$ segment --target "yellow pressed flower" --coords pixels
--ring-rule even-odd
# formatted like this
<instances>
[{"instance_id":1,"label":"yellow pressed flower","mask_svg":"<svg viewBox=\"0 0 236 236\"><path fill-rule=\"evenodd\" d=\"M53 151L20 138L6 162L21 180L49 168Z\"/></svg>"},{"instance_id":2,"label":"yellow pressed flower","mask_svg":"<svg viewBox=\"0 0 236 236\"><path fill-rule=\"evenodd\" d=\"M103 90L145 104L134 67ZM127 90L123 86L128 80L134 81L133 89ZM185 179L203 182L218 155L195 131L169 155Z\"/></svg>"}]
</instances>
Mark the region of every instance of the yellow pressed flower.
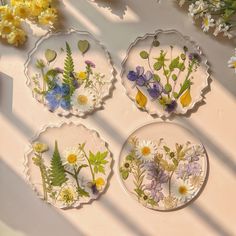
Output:
<instances>
[{"instance_id":1,"label":"yellow pressed flower","mask_svg":"<svg viewBox=\"0 0 236 236\"><path fill-rule=\"evenodd\" d=\"M181 103L183 107L185 107L189 106L192 101L191 92L190 94L190 89L186 89L188 90L180 97L180 103Z\"/></svg>"},{"instance_id":2,"label":"yellow pressed flower","mask_svg":"<svg viewBox=\"0 0 236 236\"><path fill-rule=\"evenodd\" d=\"M24 19L29 17L30 13L30 10L28 5L26 4L20 4L16 5L16 6L14 11L15 15L19 16L19 17Z\"/></svg>"},{"instance_id":3,"label":"yellow pressed flower","mask_svg":"<svg viewBox=\"0 0 236 236\"><path fill-rule=\"evenodd\" d=\"M6 13L6 12L8 9L7 5L3 5L5 6L0 6L0 13L1 15Z\"/></svg>"},{"instance_id":4,"label":"yellow pressed flower","mask_svg":"<svg viewBox=\"0 0 236 236\"><path fill-rule=\"evenodd\" d=\"M43 143L35 142L33 145L33 150L38 153L42 153L47 151L48 149L48 145L47 145Z\"/></svg>"},{"instance_id":5,"label":"yellow pressed flower","mask_svg":"<svg viewBox=\"0 0 236 236\"><path fill-rule=\"evenodd\" d=\"M24 3L24 1L22 0L11 0L10 3L11 6L16 6L16 5Z\"/></svg>"},{"instance_id":6,"label":"yellow pressed flower","mask_svg":"<svg viewBox=\"0 0 236 236\"><path fill-rule=\"evenodd\" d=\"M8 43L13 45L16 46L22 45L26 40L26 36L25 31L19 28L16 28L15 30L10 33L7 37L7 41Z\"/></svg>"},{"instance_id":7,"label":"yellow pressed flower","mask_svg":"<svg viewBox=\"0 0 236 236\"><path fill-rule=\"evenodd\" d=\"M138 88L138 91L135 98L136 102L138 106L138 107L142 108L146 108L145 107L147 103L147 98Z\"/></svg>"},{"instance_id":8,"label":"yellow pressed flower","mask_svg":"<svg viewBox=\"0 0 236 236\"><path fill-rule=\"evenodd\" d=\"M14 26L19 27L20 25L20 21L19 17L17 17L11 9L7 8L5 10L3 9L1 13L1 20L3 21L7 21L13 24Z\"/></svg>"},{"instance_id":9,"label":"yellow pressed flower","mask_svg":"<svg viewBox=\"0 0 236 236\"><path fill-rule=\"evenodd\" d=\"M79 73L75 73L77 74L75 75L77 79L84 80L87 78L87 73L85 72L77 72Z\"/></svg>"},{"instance_id":10,"label":"yellow pressed flower","mask_svg":"<svg viewBox=\"0 0 236 236\"><path fill-rule=\"evenodd\" d=\"M30 12L31 16L36 17L38 17L40 15L43 10L43 8L39 6L36 2L31 2L30 4L29 2L29 6L31 11Z\"/></svg>"},{"instance_id":11,"label":"yellow pressed flower","mask_svg":"<svg viewBox=\"0 0 236 236\"><path fill-rule=\"evenodd\" d=\"M7 37L11 32L15 30L15 29L14 25L10 22L5 20L1 21L0 22L0 34L2 38L7 38Z\"/></svg>"},{"instance_id":12,"label":"yellow pressed flower","mask_svg":"<svg viewBox=\"0 0 236 236\"><path fill-rule=\"evenodd\" d=\"M105 180L104 179L100 177L101 178L97 178L95 181L96 186L99 191L105 184Z\"/></svg>"},{"instance_id":13,"label":"yellow pressed flower","mask_svg":"<svg viewBox=\"0 0 236 236\"><path fill-rule=\"evenodd\" d=\"M57 14L56 14L57 12L55 8L49 8L44 11L42 12L41 13L38 17L38 22L43 25L52 25L57 19Z\"/></svg>"},{"instance_id":14,"label":"yellow pressed flower","mask_svg":"<svg viewBox=\"0 0 236 236\"><path fill-rule=\"evenodd\" d=\"M51 5L51 0L35 0L35 1L37 4L38 5L42 8L44 8L44 9L49 7L50 3Z\"/></svg>"}]
</instances>

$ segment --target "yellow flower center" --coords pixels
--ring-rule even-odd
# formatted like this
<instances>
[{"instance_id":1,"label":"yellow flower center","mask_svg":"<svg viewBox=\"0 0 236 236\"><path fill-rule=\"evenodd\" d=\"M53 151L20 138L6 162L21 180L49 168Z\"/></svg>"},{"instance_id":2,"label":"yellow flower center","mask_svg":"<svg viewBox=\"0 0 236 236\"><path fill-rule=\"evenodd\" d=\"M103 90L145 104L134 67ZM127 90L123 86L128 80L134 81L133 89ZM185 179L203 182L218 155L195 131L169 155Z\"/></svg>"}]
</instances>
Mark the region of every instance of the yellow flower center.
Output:
<instances>
[{"instance_id":1,"label":"yellow flower center","mask_svg":"<svg viewBox=\"0 0 236 236\"><path fill-rule=\"evenodd\" d=\"M88 103L88 99L87 96L83 95L79 95L77 98L78 103L81 105L86 105Z\"/></svg>"},{"instance_id":2,"label":"yellow flower center","mask_svg":"<svg viewBox=\"0 0 236 236\"><path fill-rule=\"evenodd\" d=\"M236 68L236 60L233 64L233 67Z\"/></svg>"},{"instance_id":3,"label":"yellow flower center","mask_svg":"<svg viewBox=\"0 0 236 236\"><path fill-rule=\"evenodd\" d=\"M208 18L205 18L204 22L205 26L208 26L209 25L209 21Z\"/></svg>"},{"instance_id":4,"label":"yellow flower center","mask_svg":"<svg viewBox=\"0 0 236 236\"><path fill-rule=\"evenodd\" d=\"M10 34L11 32L11 27L7 26L5 26L5 28L4 26L2 30L3 34Z\"/></svg>"},{"instance_id":5,"label":"yellow flower center","mask_svg":"<svg viewBox=\"0 0 236 236\"><path fill-rule=\"evenodd\" d=\"M150 148L146 146L144 146L141 151L143 156L146 156L150 154L151 152Z\"/></svg>"},{"instance_id":6,"label":"yellow flower center","mask_svg":"<svg viewBox=\"0 0 236 236\"><path fill-rule=\"evenodd\" d=\"M95 181L96 186L99 188L100 188L105 184L105 180L102 178L97 178Z\"/></svg>"},{"instance_id":7,"label":"yellow flower center","mask_svg":"<svg viewBox=\"0 0 236 236\"><path fill-rule=\"evenodd\" d=\"M71 164L75 164L77 160L77 156L74 154L70 154L69 156L68 154L67 161Z\"/></svg>"},{"instance_id":8,"label":"yellow flower center","mask_svg":"<svg viewBox=\"0 0 236 236\"><path fill-rule=\"evenodd\" d=\"M76 74L76 76L78 79L85 80L87 77L87 73L85 72L80 72Z\"/></svg>"},{"instance_id":9,"label":"yellow flower center","mask_svg":"<svg viewBox=\"0 0 236 236\"><path fill-rule=\"evenodd\" d=\"M186 195L188 191L189 190L185 187L187 186L180 186L178 190L181 195Z\"/></svg>"}]
</instances>

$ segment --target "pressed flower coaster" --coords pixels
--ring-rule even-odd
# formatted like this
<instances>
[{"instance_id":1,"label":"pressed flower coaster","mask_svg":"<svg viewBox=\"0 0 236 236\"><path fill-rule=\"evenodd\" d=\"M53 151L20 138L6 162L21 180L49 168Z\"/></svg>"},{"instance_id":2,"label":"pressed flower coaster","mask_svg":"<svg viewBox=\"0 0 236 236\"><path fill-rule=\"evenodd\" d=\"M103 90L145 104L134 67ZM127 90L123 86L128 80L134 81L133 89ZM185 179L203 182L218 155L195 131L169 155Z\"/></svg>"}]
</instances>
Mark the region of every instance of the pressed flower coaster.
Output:
<instances>
[{"instance_id":1,"label":"pressed flower coaster","mask_svg":"<svg viewBox=\"0 0 236 236\"><path fill-rule=\"evenodd\" d=\"M114 77L114 71L108 51L91 35L87 32L72 30L72 29L67 32L49 33L40 40L30 54L25 66L25 72L27 79L27 84L32 91L33 97L46 106L49 111L66 116L71 114L79 116L83 116L102 106L105 98L110 95L110 91L112 87L112 81Z\"/></svg>"},{"instance_id":2,"label":"pressed flower coaster","mask_svg":"<svg viewBox=\"0 0 236 236\"><path fill-rule=\"evenodd\" d=\"M160 30L153 34L146 34L145 36L137 38L131 45L128 50L127 55L122 64L122 70L121 75L123 84L129 97L134 101L139 108L144 110L153 115L157 115L161 117L168 117L171 113L180 114L184 114L195 106L195 104L203 99L202 94L203 89L208 86L208 68L207 61L196 43L192 42L188 37L185 37L175 30L163 31Z\"/></svg>"},{"instance_id":3,"label":"pressed flower coaster","mask_svg":"<svg viewBox=\"0 0 236 236\"><path fill-rule=\"evenodd\" d=\"M40 198L57 207L62 208L75 208L96 198L105 190L111 170L111 164L112 160L111 155L104 142L95 131L90 130L80 124L68 123L64 123L57 126L50 126L43 129L31 142L29 150L26 154L26 168L27 178Z\"/></svg>"},{"instance_id":4,"label":"pressed flower coaster","mask_svg":"<svg viewBox=\"0 0 236 236\"><path fill-rule=\"evenodd\" d=\"M128 193L144 206L153 209L163 211L171 211L185 206L198 196L207 180L208 168L208 161L205 149L201 143L186 129L176 124L170 123L151 123L140 128L130 135L124 145L120 154L119 165L119 169L120 177L124 186Z\"/></svg>"}]
</instances>

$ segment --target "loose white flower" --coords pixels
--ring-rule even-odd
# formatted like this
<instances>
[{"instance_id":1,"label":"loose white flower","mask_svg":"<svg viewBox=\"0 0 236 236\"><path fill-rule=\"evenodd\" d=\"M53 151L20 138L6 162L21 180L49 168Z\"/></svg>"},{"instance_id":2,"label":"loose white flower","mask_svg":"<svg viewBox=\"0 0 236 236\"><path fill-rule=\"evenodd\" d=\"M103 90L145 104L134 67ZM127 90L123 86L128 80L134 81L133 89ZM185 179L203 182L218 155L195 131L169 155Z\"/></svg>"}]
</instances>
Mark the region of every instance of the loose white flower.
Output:
<instances>
[{"instance_id":1,"label":"loose white flower","mask_svg":"<svg viewBox=\"0 0 236 236\"><path fill-rule=\"evenodd\" d=\"M233 68L235 71L236 74L236 56L232 56L228 62L228 67Z\"/></svg>"},{"instance_id":2,"label":"loose white flower","mask_svg":"<svg viewBox=\"0 0 236 236\"><path fill-rule=\"evenodd\" d=\"M155 144L152 141L148 140L141 140L143 141L138 141L135 151L137 158L141 159L145 161L152 161L157 153L157 148Z\"/></svg>"},{"instance_id":3,"label":"loose white flower","mask_svg":"<svg viewBox=\"0 0 236 236\"><path fill-rule=\"evenodd\" d=\"M183 203L188 201L192 199L196 191L192 185L187 181L183 181L181 180L172 185L172 191L171 189L172 196L176 197L179 201Z\"/></svg>"},{"instance_id":4,"label":"loose white flower","mask_svg":"<svg viewBox=\"0 0 236 236\"><path fill-rule=\"evenodd\" d=\"M202 28L204 32L208 32L210 28L215 26L214 20L211 16L210 14L207 14L203 17Z\"/></svg>"},{"instance_id":5,"label":"loose white flower","mask_svg":"<svg viewBox=\"0 0 236 236\"><path fill-rule=\"evenodd\" d=\"M80 147L70 147L68 148L63 152L64 162L63 164L67 164L72 167L78 165L79 163L79 162L83 161L84 157L84 156L82 152L79 148Z\"/></svg>"},{"instance_id":6,"label":"loose white flower","mask_svg":"<svg viewBox=\"0 0 236 236\"><path fill-rule=\"evenodd\" d=\"M85 89L85 88L81 86L80 88L76 89L72 95L71 100L71 104L74 109L78 111L85 112L91 111L94 107L95 103L95 96L92 91L88 90L90 89Z\"/></svg>"}]
</instances>

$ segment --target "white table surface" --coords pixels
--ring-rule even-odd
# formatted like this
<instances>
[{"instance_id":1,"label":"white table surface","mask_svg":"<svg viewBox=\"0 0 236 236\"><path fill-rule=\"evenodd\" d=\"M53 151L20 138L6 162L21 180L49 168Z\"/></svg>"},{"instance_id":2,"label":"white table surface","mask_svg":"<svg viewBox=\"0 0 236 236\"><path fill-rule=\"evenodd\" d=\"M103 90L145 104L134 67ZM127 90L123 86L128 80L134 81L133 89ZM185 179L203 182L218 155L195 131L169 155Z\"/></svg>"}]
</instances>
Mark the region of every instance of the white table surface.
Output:
<instances>
[{"instance_id":1,"label":"white table surface","mask_svg":"<svg viewBox=\"0 0 236 236\"><path fill-rule=\"evenodd\" d=\"M114 158L114 171L108 190L100 199L79 209L63 211L56 209L40 200L24 180L23 165L25 148L29 140L40 128L49 123L57 123L63 119L48 112L31 97L31 93L25 83L24 66L29 50L33 47L39 36L46 32L35 27L29 31L29 39L24 49L17 49L0 44L0 184L0 236L14 235L10 229L17 231L16 235L39 236L118 235L159 235L163 236L174 235L197 235L236 235L236 139L236 76L233 71L227 68L227 61L233 53L236 42L222 39L216 39L212 36L204 34L200 29L193 25L185 12L177 7L172 0L162 0L162 4L157 4L155 0L110 0L111 4L101 0L96 3L86 0L63 0L60 5L63 18L62 26L66 28L72 27L83 30L88 30L98 38L107 48L110 52L118 73L112 98L106 101L105 108L84 119L73 117L69 119L79 121L89 128L96 129L104 140L108 142ZM149 122L160 121L137 109L130 99L125 95L125 91L120 82L119 72L121 62L130 43L134 41L137 36L141 36L148 32L153 32L158 29L176 29L185 35L189 35L200 44L211 65L211 79L210 88L205 97L204 102L187 117L176 117L170 122L177 122L192 130L202 141L207 149L210 162L210 171L207 186L198 199L191 205L181 210L169 213L162 213L146 209L134 200L124 191L119 180L117 168L117 162L122 145L128 135L137 128Z\"/></svg>"}]
</instances>

